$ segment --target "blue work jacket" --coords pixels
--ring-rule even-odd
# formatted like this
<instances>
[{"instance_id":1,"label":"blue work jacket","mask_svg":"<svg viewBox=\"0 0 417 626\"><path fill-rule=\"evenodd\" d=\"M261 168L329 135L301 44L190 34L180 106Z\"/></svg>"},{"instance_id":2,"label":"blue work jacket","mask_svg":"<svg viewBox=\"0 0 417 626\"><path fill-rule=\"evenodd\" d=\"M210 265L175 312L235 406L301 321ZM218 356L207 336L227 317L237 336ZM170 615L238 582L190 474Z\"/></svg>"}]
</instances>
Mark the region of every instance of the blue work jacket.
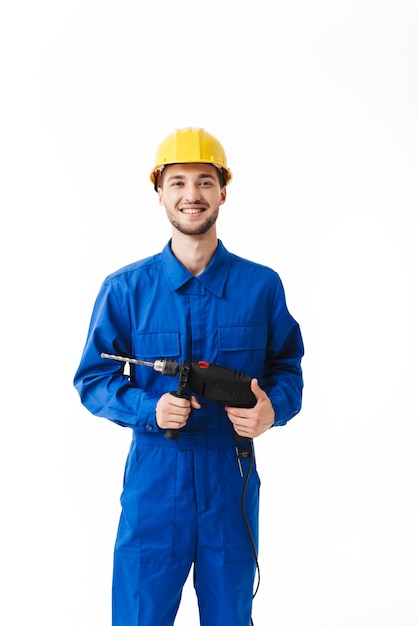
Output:
<instances>
[{"instance_id":1,"label":"blue work jacket","mask_svg":"<svg viewBox=\"0 0 417 626\"><path fill-rule=\"evenodd\" d=\"M268 394L275 411L275 425L283 425L300 411L303 385L301 366L303 344L299 326L287 309L283 286L277 273L272 269L229 253L219 239L217 249L209 265L201 275L195 277L174 257L169 241L162 252L124 267L106 278L96 300L84 350L74 381L84 406L92 413L140 431L160 432L155 415L156 403L162 394L177 389L178 380L155 371L150 367L134 364L128 373L123 363L101 358L102 352L131 357L150 362L161 359L204 361L236 370L258 379L261 388ZM194 409L184 429L190 431L233 430L222 404L199 397L202 409Z\"/></svg>"}]
</instances>

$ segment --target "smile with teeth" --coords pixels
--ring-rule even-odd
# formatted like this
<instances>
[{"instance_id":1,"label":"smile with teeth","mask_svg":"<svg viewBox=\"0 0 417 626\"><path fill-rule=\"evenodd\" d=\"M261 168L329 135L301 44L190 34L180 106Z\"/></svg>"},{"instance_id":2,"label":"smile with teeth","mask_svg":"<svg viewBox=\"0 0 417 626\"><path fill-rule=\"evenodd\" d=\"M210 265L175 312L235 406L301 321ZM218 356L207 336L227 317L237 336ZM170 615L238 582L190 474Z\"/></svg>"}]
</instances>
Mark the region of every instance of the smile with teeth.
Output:
<instances>
[{"instance_id":1,"label":"smile with teeth","mask_svg":"<svg viewBox=\"0 0 417 626\"><path fill-rule=\"evenodd\" d=\"M205 209L202 207L198 207L190 208L192 207L188 207L180 209L181 212L187 214L197 214L203 212L204 212Z\"/></svg>"}]
</instances>

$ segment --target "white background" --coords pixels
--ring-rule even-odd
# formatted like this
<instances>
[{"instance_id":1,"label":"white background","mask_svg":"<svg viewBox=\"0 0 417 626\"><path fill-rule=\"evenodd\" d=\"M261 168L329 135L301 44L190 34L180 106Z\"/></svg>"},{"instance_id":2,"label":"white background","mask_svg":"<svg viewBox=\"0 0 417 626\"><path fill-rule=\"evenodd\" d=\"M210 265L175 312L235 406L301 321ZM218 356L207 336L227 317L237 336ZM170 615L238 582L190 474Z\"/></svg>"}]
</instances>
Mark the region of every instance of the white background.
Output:
<instances>
[{"instance_id":1,"label":"white background","mask_svg":"<svg viewBox=\"0 0 417 626\"><path fill-rule=\"evenodd\" d=\"M161 250L171 231L148 178L158 143L176 127L203 126L223 142L234 175L217 229L228 250L274 267L284 280L289 308L302 327L305 344L305 397L302 412L287 425L256 440L262 484L260 565L262 582L253 607L255 626L415 626L417 619L416 317L417 9L413 0L226 1L19 1L3 3L0 16L1 126L2 425L0 443L1 481L0 623L10 626L110 626L110 593L113 545L117 526L122 475L131 432L90 415L81 404L71 382L80 357L95 296L105 275L123 265ZM188 583L176 626L198 624L194 594Z\"/></svg>"}]
</instances>

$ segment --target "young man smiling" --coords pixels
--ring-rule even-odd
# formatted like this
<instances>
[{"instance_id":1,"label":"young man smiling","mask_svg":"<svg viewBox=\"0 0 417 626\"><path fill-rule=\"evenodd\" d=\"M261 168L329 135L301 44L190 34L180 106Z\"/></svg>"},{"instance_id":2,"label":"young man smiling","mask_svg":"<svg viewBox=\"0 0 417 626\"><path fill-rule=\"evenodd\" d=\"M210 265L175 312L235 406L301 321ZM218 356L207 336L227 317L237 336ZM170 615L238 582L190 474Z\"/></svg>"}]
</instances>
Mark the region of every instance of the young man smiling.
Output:
<instances>
[{"instance_id":1,"label":"young man smiling","mask_svg":"<svg viewBox=\"0 0 417 626\"><path fill-rule=\"evenodd\" d=\"M183 587L192 566L202 626L250 626L257 561L259 498L260 483L256 468L253 440L275 426L284 425L300 411L303 385L301 367L303 345L299 326L287 309L283 287L276 271L228 252L217 236L216 221L232 176L222 144L204 129L185 128L170 134L160 145L150 177L171 224L172 237L162 252L118 270L104 280L94 308L83 354L74 381L84 405L93 413L132 429L133 438L127 460L121 501L122 509L115 547L113 586L113 626L172 626L179 607ZM207 399L206 395L172 393L173 380L143 365L132 364L128 376L119 361L102 361L102 352L154 363L159 359L213 363L250 376L254 407L242 408ZM175 432L179 438L163 436Z\"/></svg>"}]
</instances>

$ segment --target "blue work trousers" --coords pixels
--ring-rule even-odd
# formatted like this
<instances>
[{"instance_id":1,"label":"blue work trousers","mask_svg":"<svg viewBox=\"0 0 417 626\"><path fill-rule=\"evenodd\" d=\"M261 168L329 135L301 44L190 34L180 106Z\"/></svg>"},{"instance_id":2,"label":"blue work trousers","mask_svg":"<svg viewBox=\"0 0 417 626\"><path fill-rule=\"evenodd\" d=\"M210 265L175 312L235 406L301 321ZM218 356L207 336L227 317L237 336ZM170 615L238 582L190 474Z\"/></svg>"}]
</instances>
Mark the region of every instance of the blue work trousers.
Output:
<instances>
[{"instance_id":1,"label":"blue work trousers","mask_svg":"<svg viewBox=\"0 0 417 626\"><path fill-rule=\"evenodd\" d=\"M198 601L201 626L250 626L258 541L259 483L255 460L244 451L253 449L246 443L235 442L232 432L181 433L179 440L168 440L160 433L135 433L127 461L121 503L122 509L115 547L113 582L113 626L173 626L180 603L183 587L194 563L194 585ZM245 493L245 516L242 510L243 489Z\"/></svg>"}]
</instances>

